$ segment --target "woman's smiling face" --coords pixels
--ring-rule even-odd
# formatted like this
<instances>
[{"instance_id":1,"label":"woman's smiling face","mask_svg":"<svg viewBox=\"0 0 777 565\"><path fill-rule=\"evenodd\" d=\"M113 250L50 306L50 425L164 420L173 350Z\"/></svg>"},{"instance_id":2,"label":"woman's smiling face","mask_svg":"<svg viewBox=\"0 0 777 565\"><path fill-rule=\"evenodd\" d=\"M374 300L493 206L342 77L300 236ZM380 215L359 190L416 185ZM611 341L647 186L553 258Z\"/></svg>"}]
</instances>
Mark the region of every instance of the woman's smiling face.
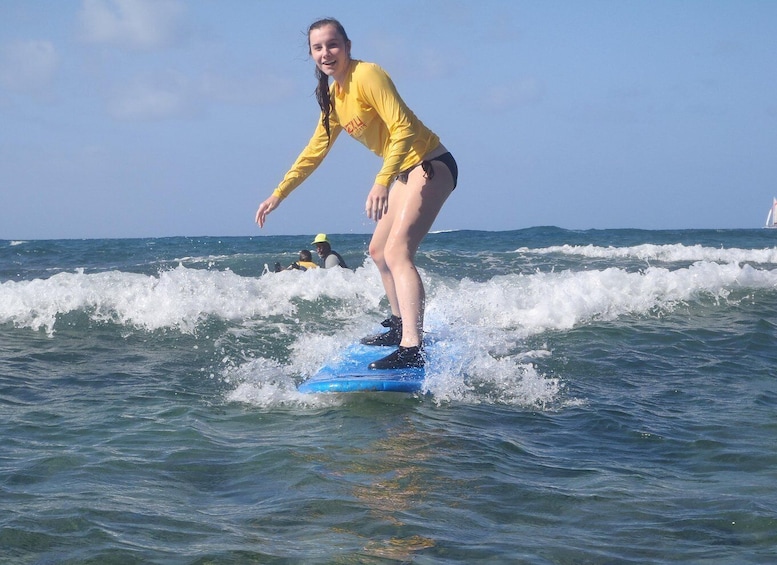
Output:
<instances>
[{"instance_id":1,"label":"woman's smiling face","mask_svg":"<svg viewBox=\"0 0 777 565\"><path fill-rule=\"evenodd\" d=\"M340 82L344 78L350 63L350 42L342 36L334 25L329 24L310 30L309 37L310 54L317 66L322 72Z\"/></svg>"}]
</instances>

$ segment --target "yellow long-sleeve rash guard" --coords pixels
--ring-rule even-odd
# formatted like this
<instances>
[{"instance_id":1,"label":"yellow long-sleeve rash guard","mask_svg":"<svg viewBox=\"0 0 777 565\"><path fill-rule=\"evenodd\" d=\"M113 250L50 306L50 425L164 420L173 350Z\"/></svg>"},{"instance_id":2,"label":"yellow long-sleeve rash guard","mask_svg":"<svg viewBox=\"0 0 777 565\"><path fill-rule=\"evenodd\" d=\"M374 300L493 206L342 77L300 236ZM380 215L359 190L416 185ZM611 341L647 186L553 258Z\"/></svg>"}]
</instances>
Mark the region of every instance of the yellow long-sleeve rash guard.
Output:
<instances>
[{"instance_id":1,"label":"yellow long-sleeve rash guard","mask_svg":"<svg viewBox=\"0 0 777 565\"><path fill-rule=\"evenodd\" d=\"M404 103L387 73L375 64L352 59L343 87L334 82L329 89L335 107L330 115L330 135L329 139L320 118L312 138L272 194L282 199L285 198L309 176L323 160L341 131L345 131L383 159L383 165L375 179L376 184L389 186L396 175L418 164L427 153L439 145L439 137L426 127Z\"/></svg>"}]
</instances>

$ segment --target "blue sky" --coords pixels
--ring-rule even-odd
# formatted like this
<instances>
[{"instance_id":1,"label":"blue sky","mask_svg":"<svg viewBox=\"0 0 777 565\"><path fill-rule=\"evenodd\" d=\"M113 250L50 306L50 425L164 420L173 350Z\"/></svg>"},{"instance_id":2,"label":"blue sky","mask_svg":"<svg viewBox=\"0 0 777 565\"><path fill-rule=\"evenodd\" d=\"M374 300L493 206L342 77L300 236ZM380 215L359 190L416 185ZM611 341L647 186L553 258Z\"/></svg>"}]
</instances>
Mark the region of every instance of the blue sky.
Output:
<instances>
[{"instance_id":1,"label":"blue sky","mask_svg":"<svg viewBox=\"0 0 777 565\"><path fill-rule=\"evenodd\" d=\"M460 182L433 229L509 230L549 224L569 229L608 228L756 228L762 226L777 187L777 2L770 0L570 0L396 1L102 0L0 0L0 239L258 235L372 232L362 209L381 161L357 142L341 135L325 163L270 216L263 231L252 223L256 207L270 193L309 138L318 116L312 60L308 57L305 30L319 16L340 18L353 42L352 56L378 63L389 72L406 102L452 151L460 166Z\"/></svg>"}]
</instances>

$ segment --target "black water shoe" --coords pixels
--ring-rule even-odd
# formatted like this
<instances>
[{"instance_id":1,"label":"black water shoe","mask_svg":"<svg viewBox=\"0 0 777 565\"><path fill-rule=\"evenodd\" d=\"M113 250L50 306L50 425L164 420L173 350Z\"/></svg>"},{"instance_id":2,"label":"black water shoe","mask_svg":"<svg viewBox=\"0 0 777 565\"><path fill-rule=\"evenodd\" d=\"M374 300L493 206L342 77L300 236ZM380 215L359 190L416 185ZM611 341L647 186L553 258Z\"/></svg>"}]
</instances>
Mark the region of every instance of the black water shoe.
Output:
<instances>
[{"instance_id":1,"label":"black water shoe","mask_svg":"<svg viewBox=\"0 0 777 565\"><path fill-rule=\"evenodd\" d=\"M377 334L363 338L359 341L364 345L383 346L398 346L401 341L402 335L402 323L400 317L392 315L381 323L382 326L389 328L387 332Z\"/></svg>"},{"instance_id":2,"label":"black water shoe","mask_svg":"<svg viewBox=\"0 0 777 565\"><path fill-rule=\"evenodd\" d=\"M423 350L420 346L410 347L405 347L399 346L398 349L389 355L373 362L369 365L369 369L383 370L388 369L418 368L424 366L425 362L423 354Z\"/></svg>"}]
</instances>

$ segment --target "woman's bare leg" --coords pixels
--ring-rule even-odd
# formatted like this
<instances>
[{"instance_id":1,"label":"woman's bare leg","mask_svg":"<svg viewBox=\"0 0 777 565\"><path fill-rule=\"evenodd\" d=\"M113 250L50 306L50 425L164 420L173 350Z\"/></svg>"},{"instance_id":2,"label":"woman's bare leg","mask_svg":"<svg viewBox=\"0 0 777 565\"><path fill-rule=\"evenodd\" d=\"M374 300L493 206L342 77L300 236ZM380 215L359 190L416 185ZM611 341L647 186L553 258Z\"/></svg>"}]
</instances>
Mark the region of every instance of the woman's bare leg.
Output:
<instances>
[{"instance_id":1,"label":"woman's bare leg","mask_svg":"<svg viewBox=\"0 0 777 565\"><path fill-rule=\"evenodd\" d=\"M389 302L392 315L401 317L399 305L395 287L395 282L391 272L386 263L384 253L386 242L389 236L392 223L387 214L377 224L369 245L369 251L370 255L377 267L380 274L386 295Z\"/></svg>"},{"instance_id":2,"label":"woman's bare leg","mask_svg":"<svg viewBox=\"0 0 777 565\"><path fill-rule=\"evenodd\" d=\"M452 175L446 166L439 162L433 162L434 177L428 180L421 166L416 167L409 174L407 183L396 182L390 191L388 213L379 221L370 244L370 252L380 272L393 314L402 317L402 340L400 344L403 348L421 345L423 326L425 293L423 285L414 263L415 256L421 242L430 229L445 201L453 189Z\"/></svg>"}]
</instances>

